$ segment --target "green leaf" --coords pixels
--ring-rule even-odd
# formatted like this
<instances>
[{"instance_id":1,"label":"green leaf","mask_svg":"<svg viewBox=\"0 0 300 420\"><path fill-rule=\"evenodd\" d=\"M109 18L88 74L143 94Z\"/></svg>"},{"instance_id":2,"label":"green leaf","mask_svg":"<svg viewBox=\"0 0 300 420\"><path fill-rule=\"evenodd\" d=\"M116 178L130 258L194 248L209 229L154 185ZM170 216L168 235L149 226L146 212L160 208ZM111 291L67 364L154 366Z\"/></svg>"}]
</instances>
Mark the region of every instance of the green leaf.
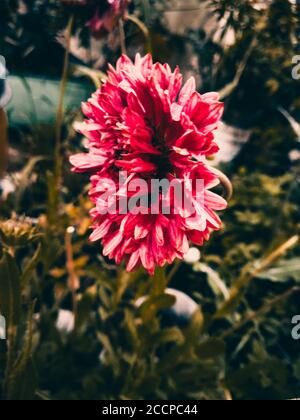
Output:
<instances>
[{"instance_id":1,"label":"green leaf","mask_svg":"<svg viewBox=\"0 0 300 420\"><path fill-rule=\"evenodd\" d=\"M76 329L80 328L86 324L87 324L91 317L92 309L92 307L95 301L95 297L93 296L89 293L84 293L81 299L78 303L78 307L76 321Z\"/></svg>"},{"instance_id":2,"label":"green leaf","mask_svg":"<svg viewBox=\"0 0 300 420\"><path fill-rule=\"evenodd\" d=\"M22 196L28 185L30 185L30 178L34 170L36 165L40 162L46 159L45 157L41 156L37 156L35 157L31 157L27 162L25 166L20 173L20 174L17 185L16 196L16 204L18 207L22 197Z\"/></svg>"},{"instance_id":3,"label":"green leaf","mask_svg":"<svg viewBox=\"0 0 300 420\"><path fill-rule=\"evenodd\" d=\"M175 304L176 300L174 296L166 294L162 295L156 296L153 296L149 298L141 305L140 310L141 316L144 322L146 323L151 321L156 315L160 310L167 309L171 307Z\"/></svg>"},{"instance_id":4,"label":"green leaf","mask_svg":"<svg viewBox=\"0 0 300 420\"><path fill-rule=\"evenodd\" d=\"M227 287L225 283L221 278L217 271L213 270L209 265L203 263L199 263L197 266L197 270L198 270L207 274L207 279L210 286L213 291L217 296L221 296L225 298L226 300L229 296L229 292Z\"/></svg>"},{"instance_id":5,"label":"green leaf","mask_svg":"<svg viewBox=\"0 0 300 420\"><path fill-rule=\"evenodd\" d=\"M30 279L32 274L40 260L42 247L43 246L39 245L35 253L31 259L30 260L25 266L23 272L21 276L21 282L22 290L26 284Z\"/></svg>"},{"instance_id":6,"label":"green leaf","mask_svg":"<svg viewBox=\"0 0 300 420\"><path fill-rule=\"evenodd\" d=\"M291 127L296 135L299 141L300 141L300 125L285 109L281 107L278 107L278 109L282 114L288 121L289 122Z\"/></svg>"},{"instance_id":7,"label":"green leaf","mask_svg":"<svg viewBox=\"0 0 300 420\"><path fill-rule=\"evenodd\" d=\"M97 332L99 333L97 335L99 340L107 352L113 355L114 353L114 351L111 343L109 337L101 332Z\"/></svg>"},{"instance_id":8,"label":"green leaf","mask_svg":"<svg viewBox=\"0 0 300 420\"><path fill-rule=\"evenodd\" d=\"M225 356L226 346L224 341L220 339L216 338L211 338L206 341L202 343L199 344L197 350L197 355L202 359L214 359L221 356Z\"/></svg>"},{"instance_id":9,"label":"green leaf","mask_svg":"<svg viewBox=\"0 0 300 420\"><path fill-rule=\"evenodd\" d=\"M125 319L124 326L130 339L130 340L135 347L138 344L139 340L137 328L135 321L135 319L132 313L129 309L125 309L124 313Z\"/></svg>"},{"instance_id":10,"label":"green leaf","mask_svg":"<svg viewBox=\"0 0 300 420\"><path fill-rule=\"evenodd\" d=\"M34 395L37 382L36 375L32 360L33 325L33 318L36 301L31 304L28 315L27 328L23 340L20 354L8 374L7 393L7 399L12 400L10 399L17 400L32 399Z\"/></svg>"},{"instance_id":11,"label":"green leaf","mask_svg":"<svg viewBox=\"0 0 300 420\"><path fill-rule=\"evenodd\" d=\"M156 296L163 294L167 286L168 281L167 278L166 274L166 270L163 266L163 268L158 267L155 272L155 274L152 281L153 281L153 289L151 295Z\"/></svg>"},{"instance_id":12,"label":"green leaf","mask_svg":"<svg viewBox=\"0 0 300 420\"><path fill-rule=\"evenodd\" d=\"M22 345L22 350L14 366L14 371L16 375L18 375L22 373L31 357L32 350L33 330L33 321L34 309L36 304L35 300L31 305L28 316L27 324L27 328L24 337Z\"/></svg>"},{"instance_id":13,"label":"green leaf","mask_svg":"<svg viewBox=\"0 0 300 420\"><path fill-rule=\"evenodd\" d=\"M288 281L292 279L296 281L300 281L300 258L291 258L293 259L285 260L280 262L274 267L265 271L258 276L258 278L265 279L276 282L284 282Z\"/></svg>"},{"instance_id":14,"label":"green leaf","mask_svg":"<svg viewBox=\"0 0 300 420\"><path fill-rule=\"evenodd\" d=\"M202 308L199 306L198 310L196 310L191 319L186 329L185 330L185 336L190 345L191 344L192 344L198 340L201 333L203 329L204 321L204 317L202 312Z\"/></svg>"},{"instance_id":15,"label":"green leaf","mask_svg":"<svg viewBox=\"0 0 300 420\"><path fill-rule=\"evenodd\" d=\"M34 364L31 358L27 363L24 370L23 370L21 375L17 376L15 379L14 386L10 393L9 398L11 400L17 400L21 401L28 400L33 400L35 393L37 385L37 373Z\"/></svg>"},{"instance_id":16,"label":"green leaf","mask_svg":"<svg viewBox=\"0 0 300 420\"><path fill-rule=\"evenodd\" d=\"M157 340L158 343L168 343L172 342L176 343L180 345L184 344L185 340L185 338L183 334L180 329L176 327L171 327L173 328L167 328L158 333L153 340Z\"/></svg>"},{"instance_id":17,"label":"green leaf","mask_svg":"<svg viewBox=\"0 0 300 420\"><path fill-rule=\"evenodd\" d=\"M16 264L15 260L8 252L4 251L3 255L0 261L0 305L1 311L6 318L8 325L16 325L19 323L21 310L21 297L20 280L20 276L18 268Z\"/></svg>"},{"instance_id":18,"label":"green leaf","mask_svg":"<svg viewBox=\"0 0 300 420\"><path fill-rule=\"evenodd\" d=\"M148 25L151 19L151 8L149 0L142 0L143 9L145 17L145 21Z\"/></svg>"}]
</instances>

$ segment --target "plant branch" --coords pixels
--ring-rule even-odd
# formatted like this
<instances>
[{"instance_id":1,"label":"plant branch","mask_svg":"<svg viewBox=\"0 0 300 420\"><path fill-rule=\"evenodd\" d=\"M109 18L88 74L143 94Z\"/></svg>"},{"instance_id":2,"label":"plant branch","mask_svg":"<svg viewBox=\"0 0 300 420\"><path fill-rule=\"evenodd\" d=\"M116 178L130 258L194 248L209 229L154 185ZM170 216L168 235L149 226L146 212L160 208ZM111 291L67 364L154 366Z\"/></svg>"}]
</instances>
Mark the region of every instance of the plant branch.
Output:
<instances>
[{"instance_id":1,"label":"plant branch","mask_svg":"<svg viewBox=\"0 0 300 420\"><path fill-rule=\"evenodd\" d=\"M218 169L214 168L213 170L219 178L222 185L226 193L226 200L229 202L231 199L233 195L233 186L230 180L223 172Z\"/></svg>"},{"instance_id":2,"label":"plant branch","mask_svg":"<svg viewBox=\"0 0 300 420\"><path fill-rule=\"evenodd\" d=\"M68 284L70 288L72 295L72 300L73 312L76 319L77 313L77 297L76 293L79 286L79 279L76 273L75 268L73 250L72 241L72 237L74 230L73 226L66 230L65 237L66 260L66 268L69 276L68 280Z\"/></svg>"},{"instance_id":3,"label":"plant branch","mask_svg":"<svg viewBox=\"0 0 300 420\"><path fill-rule=\"evenodd\" d=\"M152 53L152 46L151 35L149 30L147 27L140 19L133 15L128 15L126 18L126 20L130 21L136 25L141 31L144 35L146 42L146 46L147 52Z\"/></svg>"},{"instance_id":4,"label":"plant branch","mask_svg":"<svg viewBox=\"0 0 300 420\"><path fill-rule=\"evenodd\" d=\"M257 265L252 263L252 264L246 266L242 273L240 277L232 288L230 292L230 296L228 300L224 303L220 307L214 317L214 319L219 319L225 316L235 308L239 304L242 294L243 290L248 286L252 279L262 272L280 258L297 245L299 241L299 236L294 236L287 241L269 255L261 260Z\"/></svg>"},{"instance_id":5,"label":"plant branch","mask_svg":"<svg viewBox=\"0 0 300 420\"><path fill-rule=\"evenodd\" d=\"M231 335L235 332L239 330L250 322L251 322L264 315L271 311L274 307L281 303L282 303L295 293L300 292L300 287L293 287L286 292L265 303L260 309L254 312L249 313L246 317L237 324L227 331L222 334L221 337L223 339Z\"/></svg>"},{"instance_id":6,"label":"plant branch","mask_svg":"<svg viewBox=\"0 0 300 420\"><path fill-rule=\"evenodd\" d=\"M177 259L173 265L168 275L167 276L167 284L169 284L173 278L177 273L184 261Z\"/></svg>"}]
</instances>

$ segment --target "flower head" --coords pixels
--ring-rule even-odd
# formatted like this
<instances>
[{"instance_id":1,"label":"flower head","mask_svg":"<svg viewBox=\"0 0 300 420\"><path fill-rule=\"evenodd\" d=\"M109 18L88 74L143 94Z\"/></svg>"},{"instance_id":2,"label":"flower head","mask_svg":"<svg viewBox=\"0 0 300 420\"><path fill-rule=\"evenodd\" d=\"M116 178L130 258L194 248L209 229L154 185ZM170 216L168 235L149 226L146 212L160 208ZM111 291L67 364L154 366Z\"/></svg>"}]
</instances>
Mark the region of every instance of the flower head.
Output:
<instances>
[{"instance_id":1,"label":"flower head","mask_svg":"<svg viewBox=\"0 0 300 420\"><path fill-rule=\"evenodd\" d=\"M177 67L173 73L168 65L153 64L151 54L144 57L137 55L134 64L127 56L122 56L115 69L110 66L107 81L82 108L87 118L80 129L88 140L89 152L72 156L71 161L75 172L87 172L91 174L91 185L90 196L95 205L91 213L94 221L91 240L102 240L105 255L120 263L125 258L129 272L142 264L152 275L157 265L162 266L184 256L189 248L189 241L201 246L209 238L211 231L220 229L222 223L214 211L226 208L225 200L209 190L219 183L218 175L207 165L206 158L218 152L213 133L223 113L223 104L218 101L218 94L212 93L201 95L196 92L195 79L191 78L182 86L182 75ZM156 202L152 200L155 187L153 180L160 182L164 180L170 183L165 192L158 191ZM125 196L134 201L124 212L123 201ZM139 185L139 203L134 198L137 190L128 188L132 184ZM126 174L124 182L120 182L120 172ZM178 191L183 191L182 195L178 198ZM109 192L108 199L102 199Z\"/></svg>"},{"instance_id":2,"label":"flower head","mask_svg":"<svg viewBox=\"0 0 300 420\"><path fill-rule=\"evenodd\" d=\"M33 242L42 236L38 229L36 225L36 221L32 219L24 217L20 217L13 215L11 219L5 220L3 222L0 218L0 237L3 244L8 247L22 247L28 245L29 242Z\"/></svg>"}]
</instances>

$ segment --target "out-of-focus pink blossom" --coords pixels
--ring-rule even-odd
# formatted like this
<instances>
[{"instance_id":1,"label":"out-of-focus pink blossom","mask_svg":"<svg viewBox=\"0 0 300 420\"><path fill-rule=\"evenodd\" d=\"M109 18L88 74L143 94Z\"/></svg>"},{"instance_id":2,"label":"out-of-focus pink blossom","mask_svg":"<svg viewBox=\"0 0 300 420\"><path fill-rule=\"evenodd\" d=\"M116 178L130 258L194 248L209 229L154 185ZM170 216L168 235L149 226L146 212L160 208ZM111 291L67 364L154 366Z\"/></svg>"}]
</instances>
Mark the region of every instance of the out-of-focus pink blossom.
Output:
<instances>
[{"instance_id":1,"label":"out-of-focus pink blossom","mask_svg":"<svg viewBox=\"0 0 300 420\"><path fill-rule=\"evenodd\" d=\"M94 14L92 18L87 22L87 26L89 27L94 36L98 37L113 30L118 20L125 17L130 0L60 0L66 4L76 6L88 6L92 10Z\"/></svg>"}]
</instances>

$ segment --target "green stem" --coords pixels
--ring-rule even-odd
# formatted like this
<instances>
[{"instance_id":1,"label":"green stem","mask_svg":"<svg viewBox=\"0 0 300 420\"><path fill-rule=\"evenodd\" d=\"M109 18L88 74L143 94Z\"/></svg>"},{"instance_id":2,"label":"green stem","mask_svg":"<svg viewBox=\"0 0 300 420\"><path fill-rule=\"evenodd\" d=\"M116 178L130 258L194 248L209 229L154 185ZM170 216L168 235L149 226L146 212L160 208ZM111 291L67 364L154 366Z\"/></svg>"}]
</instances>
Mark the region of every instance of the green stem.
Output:
<instances>
[{"instance_id":1,"label":"green stem","mask_svg":"<svg viewBox=\"0 0 300 420\"><path fill-rule=\"evenodd\" d=\"M151 279L153 283L153 288L151 294L153 296L158 296L164 294L165 291L169 283L169 277L167 277L166 272L166 267L157 267L153 279Z\"/></svg>"},{"instance_id":2,"label":"green stem","mask_svg":"<svg viewBox=\"0 0 300 420\"><path fill-rule=\"evenodd\" d=\"M121 50L122 54L126 55L127 54L126 43L125 39L126 39L124 28L124 23L122 18L120 18L119 21L119 30L120 42Z\"/></svg>"},{"instance_id":3,"label":"green stem","mask_svg":"<svg viewBox=\"0 0 300 420\"><path fill-rule=\"evenodd\" d=\"M260 261L259 266L251 264L246 267L239 278L233 286L230 292L230 296L228 300L223 304L221 305L213 319L218 319L222 318L230 313L237 307L240 302L243 295L243 292L253 279L269 267L276 261L297 245L299 241L299 236L294 236L287 241L269 255Z\"/></svg>"},{"instance_id":4,"label":"green stem","mask_svg":"<svg viewBox=\"0 0 300 420\"><path fill-rule=\"evenodd\" d=\"M178 259L174 262L173 266L170 271L167 277L167 283L169 284L174 277L177 273L181 266L182 266L183 262L183 261Z\"/></svg>"},{"instance_id":5,"label":"green stem","mask_svg":"<svg viewBox=\"0 0 300 420\"><path fill-rule=\"evenodd\" d=\"M259 309L255 312L251 312L243 319L237 324L222 334L221 334L220 338L224 339L231 336L242 328L250 322L254 322L258 318L266 314L272 310L276 306L287 301L292 295L300 291L300 287L292 287L291 289L279 296L277 296L273 299L267 302Z\"/></svg>"},{"instance_id":6,"label":"green stem","mask_svg":"<svg viewBox=\"0 0 300 420\"><path fill-rule=\"evenodd\" d=\"M0 108L0 178L4 175L7 167L8 153L8 149L7 130L7 120L6 115L4 110Z\"/></svg>"},{"instance_id":7,"label":"green stem","mask_svg":"<svg viewBox=\"0 0 300 420\"><path fill-rule=\"evenodd\" d=\"M143 34L145 38L146 44L146 49L148 53L152 53L153 51L152 45L151 34L149 30L145 24L138 18L134 15L127 15L126 20L130 21L138 27Z\"/></svg>"},{"instance_id":8,"label":"green stem","mask_svg":"<svg viewBox=\"0 0 300 420\"><path fill-rule=\"evenodd\" d=\"M68 79L69 58L70 52L70 47L73 24L74 20L74 16L71 16L66 31L66 40L65 53L62 76L61 80L60 89L60 93L57 111L56 117L55 138L55 167L54 174L55 202L54 204L57 208L59 200L59 193L61 181L62 169L61 144L62 133L62 129L64 113L64 100L66 87Z\"/></svg>"},{"instance_id":9,"label":"green stem","mask_svg":"<svg viewBox=\"0 0 300 420\"><path fill-rule=\"evenodd\" d=\"M15 338L16 336L16 328L11 321L12 320L8 320L7 335L7 356L5 374L3 388L4 399L8 399L10 386L10 382L11 372L13 367L14 357Z\"/></svg>"}]
</instances>

